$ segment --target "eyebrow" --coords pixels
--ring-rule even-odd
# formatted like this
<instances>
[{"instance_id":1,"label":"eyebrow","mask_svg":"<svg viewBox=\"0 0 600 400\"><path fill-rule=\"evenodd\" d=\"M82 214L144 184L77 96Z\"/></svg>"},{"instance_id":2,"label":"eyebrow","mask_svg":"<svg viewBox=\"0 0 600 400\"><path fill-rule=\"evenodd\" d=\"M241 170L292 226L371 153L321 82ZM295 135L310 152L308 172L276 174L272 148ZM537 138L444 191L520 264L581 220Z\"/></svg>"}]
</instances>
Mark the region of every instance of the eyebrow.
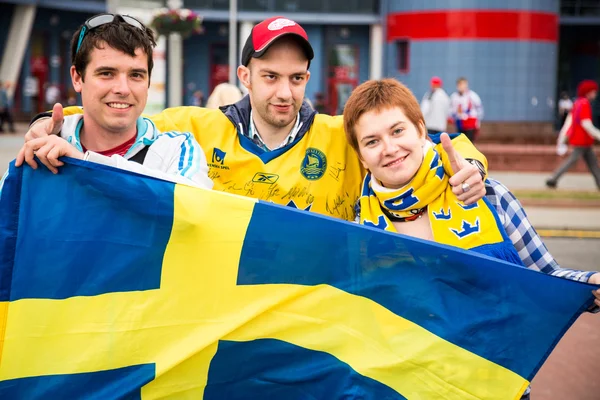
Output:
<instances>
[{"instance_id":1,"label":"eyebrow","mask_svg":"<svg viewBox=\"0 0 600 400\"><path fill-rule=\"evenodd\" d=\"M100 66L95 69L94 72L109 71L116 71L117 69L113 67L104 66Z\"/></svg>"},{"instance_id":2,"label":"eyebrow","mask_svg":"<svg viewBox=\"0 0 600 400\"><path fill-rule=\"evenodd\" d=\"M142 74L148 74L148 73L147 69L143 68L139 68L137 69L133 69L129 72L141 73Z\"/></svg>"},{"instance_id":3,"label":"eyebrow","mask_svg":"<svg viewBox=\"0 0 600 400\"><path fill-rule=\"evenodd\" d=\"M277 76L281 76L282 74L279 73L268 69L261 69L260 71L259 69L259 74L268 74ZM307 71L302 71L300 72L294 72L289 75L291 76L306 75L307 73Z\"/></svg>"},{"instance_id":4,"label":"eyebrow","mask_svg":"<svg viewBox=\"0 0 600 400\"><path fill-rule=\"evenodd\" d=\"M399 125L403 124L406 122L404 121L400 120L392 124L389 128L389 130L392 130Z\"/></svg>"},{"instance_id":5,"label":"eyebrow","mask_svg":"<svg viewBox=\"0 0 600 400\"><path fill-rule=\"evenodd\" d=\"M259 72L259 74L267 74L279 76L280 74L274 71L267 69L260 69Z\"/></svg>"},{"instance_id":6,"label":"eyebrow","mask_svg":"<svg viewBox=\"0 0 600 400\"><path fill-rule=\"evenodd\" d=\"M118 69L113 67L105 66L100 66L95 69L94 72L98 72L109 71L113 72L118 71ZM129 71L130 72L146 74L148 74L148 73L147 69L143 68L137 68Z\"/></svg>"},{"instance_id":7,"label":"eyebrow","mask_svg":"<svg viewBox=\"0 0 600 400\"><path fill-rule=\"evenodd\" d=\"M392 130L399 125L403 124L406 122L401 120L392 124L388 129L388 130ZM378 135L372 134L374 135L369 135L364 137L359 141L362 142L366 140L369 140L376 137Z\"/></svg>"}]
</instances>

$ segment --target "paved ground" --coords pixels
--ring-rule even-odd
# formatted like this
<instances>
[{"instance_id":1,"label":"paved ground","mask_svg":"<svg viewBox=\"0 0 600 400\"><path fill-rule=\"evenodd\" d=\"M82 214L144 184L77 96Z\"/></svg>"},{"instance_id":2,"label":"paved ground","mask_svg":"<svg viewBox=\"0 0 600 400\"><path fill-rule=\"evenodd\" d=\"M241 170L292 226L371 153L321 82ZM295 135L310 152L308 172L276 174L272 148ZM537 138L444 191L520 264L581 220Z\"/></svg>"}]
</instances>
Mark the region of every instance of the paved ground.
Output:
<instances>
[{"instance_id":1,"label":"paved ground","mask_svg":"<svg viewBox=\"0 0 600 400\"><path fill-rule=\"evenodd\" d=\"M545 180L550 177L551 173L527 172L522 172L490 171L489 176L503 183L512 190L537 190L546 189ZM567 173L560 179L558 189L571 190L578 190L593 191L597 189L592 175L588 173Z\"/></svg>"},{"instance_id":2,"label":"paved ground","mask_svg":"<svg viewBox=\"0 0 600 400\"><path fill-rule=\"evenodd\" d=\"M558 345L533 382L532 400L600 400L600 382L597 371L600 364L600 314L594 315L585 314L581 317ZM545 242L552 253L562 266L567 267L600 271L600 239L576 239L546 238ZM527 209L528 215L537 228L600 229L600 210L581 210L531 207ZM541 189L546 175L537 173L512 173L500 172L496 173L492 171L490 175L503 182L511 189ZM0 173L3 174L9 161L14 158L23 141L22 136L26 125L19 125L20 134L10 135L0 135ZM567 174L560 184L561 188L572 190L595 190L595 184L588 174Z\"/></svg>"},{"instance_id":3,"label":"paved ground","mask_svg":"<svg viewBox=\"0 0 600 400\"><path fill-rule=\"evenodd\" d=\"M536 229L559 229L582 230L593 230L600 231L600 208L583 208L579 209L567 208L535 207L527 206L526 211L529 218ZM549 173L491 171L489 176L503 183L511 190L550 190L545 188L545 180L549 177ZM570 190L593 191L597 190L596 185L590 173L566 173L559 183L559 189Z\"/></svg>"}]
</instances>

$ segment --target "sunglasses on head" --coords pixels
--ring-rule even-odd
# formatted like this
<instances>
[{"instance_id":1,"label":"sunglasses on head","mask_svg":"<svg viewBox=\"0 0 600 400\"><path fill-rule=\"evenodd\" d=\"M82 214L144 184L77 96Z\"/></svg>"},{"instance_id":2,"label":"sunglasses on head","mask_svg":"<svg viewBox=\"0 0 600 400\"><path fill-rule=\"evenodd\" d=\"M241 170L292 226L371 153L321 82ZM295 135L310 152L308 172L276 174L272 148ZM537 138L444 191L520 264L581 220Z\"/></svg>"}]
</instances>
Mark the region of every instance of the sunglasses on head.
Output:
<instances>
[{"instance_id":1,"label":"sunglasses on head","mask_svg":"<svg viewBox=\"0 0 600 400\"><path fill-rule=\"evenodd\" d=\"M115 20L116 16L121 17L124 21L130 25L140 29L144 31L144 25L139 21L131 16L115 14L106 13L94 16L90 18L85 22L83 27L80 33L76 50L76 54L77 54L81 46L83 40L86 34L91 30L103 25L111 23Z\"/></svg>"}]
</instances>

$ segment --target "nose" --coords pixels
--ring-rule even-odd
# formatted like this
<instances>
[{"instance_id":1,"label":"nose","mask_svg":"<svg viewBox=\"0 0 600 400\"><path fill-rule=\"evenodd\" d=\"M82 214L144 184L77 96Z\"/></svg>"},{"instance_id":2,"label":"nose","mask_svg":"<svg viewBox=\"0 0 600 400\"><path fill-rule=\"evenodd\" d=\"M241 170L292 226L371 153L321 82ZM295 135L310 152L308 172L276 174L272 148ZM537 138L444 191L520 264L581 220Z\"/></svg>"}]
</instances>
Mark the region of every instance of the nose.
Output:
<instances>
[{"instance_id":1,"label":"nose","mask_svg":"<svg viewBox=\"0 0 600 400\"><path fill-rule=\"evenodd\" d=\"M397 147L394 142L390 137L385 137L382 141L383 149L383 155L387 156L392 155L396 152Z\"/></svg>"},{"instance_id":2,"label":"nose","mask_svg":"<svg viewBox=\"0 0 600 400\"><path fill-rule=\"evenodd\" d=\"M129 84L129 80L127 74L118 74L115 79L114 82L113 88L112 92L116 94L121 96L125 96L129 95L130 91Z\"/></svg>"},{"instance_id":3,"label":"nose","mask_svg":"<svg viewBox=\"0 0 600 400\"><path fill-rule=\"evenodd\" d=\"M290 83L289 81L285 79L281 79L278 83L276 95L278 99L284 102L286 102L292 98L292 93Z\"/></svg>"}]
</instances>

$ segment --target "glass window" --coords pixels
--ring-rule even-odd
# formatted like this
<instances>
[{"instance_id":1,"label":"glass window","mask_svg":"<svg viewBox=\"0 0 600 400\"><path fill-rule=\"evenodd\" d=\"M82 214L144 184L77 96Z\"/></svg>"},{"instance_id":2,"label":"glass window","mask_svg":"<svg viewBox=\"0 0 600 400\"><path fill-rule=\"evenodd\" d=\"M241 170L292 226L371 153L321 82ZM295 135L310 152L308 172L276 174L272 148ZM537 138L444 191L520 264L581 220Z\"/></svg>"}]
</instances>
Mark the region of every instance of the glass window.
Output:
<instances>
[{"instance_id":1,"label":"glass window","mask_svg":"<svg viewBox=\"0 0 600 400\"><path fill-rule=\"evenodd\" d=\"M239 0L238 5L241 10L248 11L268 11L269 0Z\"/></svg>"},{"instance_id":2,"label":"glass window","mask_svg":"<svg viewBox=\"0 0 600 400\"><path fill-rule=\"evenodd\" d=\"M184 7L191 9L199 9L220 10L225 10L229 9L229 0L184 0Z\"/></svg>"},{"instance_id":3,"label":"glass window","mask_svg":"<svg viewBox=\"0 0 600 400\"><path fill-rule=\"evenodd\" d=\"M334 13L378 13L378 1L374 0L325 0L326 6L326 11Z\"/></svg>"},{"instance_id":4,"label":"glass window","mask_svg":"<svg viewBox=\"0 0 600 400\"><path fill-rule=\"evenodd\" d=\"M399 72L404 73L409 72L409 68L410 44L408 40L396 40L397 62L397 68Z\"/></svg>"},{"instance_id":5,"label":"glass window","mask_svg":"<svg viewBox=\"0 0 600 400\"><path fill-rule=\"evenodd\" d=\"M292 12L315 12L324 11L324 0L275 0L275 11Z\"/></svg>"}]
</instances>

